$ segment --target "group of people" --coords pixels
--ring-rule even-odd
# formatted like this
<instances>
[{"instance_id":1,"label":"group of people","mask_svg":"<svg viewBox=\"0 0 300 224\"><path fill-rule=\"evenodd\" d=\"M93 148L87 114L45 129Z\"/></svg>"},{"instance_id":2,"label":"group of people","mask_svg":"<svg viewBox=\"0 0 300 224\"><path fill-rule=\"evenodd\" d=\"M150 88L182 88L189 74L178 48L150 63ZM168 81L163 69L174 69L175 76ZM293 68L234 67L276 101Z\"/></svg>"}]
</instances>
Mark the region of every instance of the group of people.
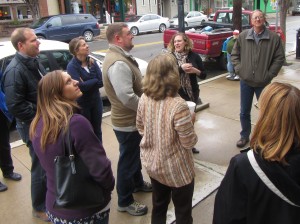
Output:
<instances>
[{"instance_id":1,"label":"group of people","mask_svg":"<svg viewBox=\"0 0 300 224\"><path fill-rule=\"evenodd\" d=\"M199 88L197 77L204 79L206 75L200 56L191 51L193 45L185 34L177 33L172 39L168 48L170 52L161 54L150 61L143 81L137 62L131 54L133 36L125 23L113 23L107 28L106 35L110 45L103 64L102 73L97 63L88 57L89 47L81 37L73 39L70 43L70 52L74 55L65 72L58 70L46 74L36 58L39 52L39 42L33 30L26 28L16 29L12 34L11 40L17 51L16 56L8 66L2 79L2 87L4 91L8 110L16 119L18 131L29 149L32 160L31 179L31 188L33 215L45 221L56 223L96 223L107 224L109 220L111 193L115 184L110 162L103 147L101 128L102 104L98 89L104 85L108 97L111 103L111 117L113 129L119 144L119 156L116 187L118 198L118 211L136 216L145 215L148 211L148 206L134 199L134 192L152 192L151 224L166 223L168 205L172 199L175 208L176 224L192 224L192 202L195 174L193 158L193 149L198 139L194 129L195 113L191 113L185 101L199 102ZM232 159L216 197L213 223L295 223L299 218L299 192L300 181L297 167L299 163L300 115L300 90L288 84L276 83L269 84L278 73L284 61L284 54L280 37L264 28L264 15L259 9L252 13L253 28L242 32L237 38L231 53L231 59L236 73L240 78L242 132L237 147L243 147L248 143L251 130L250 114L254 92L259 100L260 116L253 133L250 144L251 150L236 156ZM76 153L85 162L91 176L103 189L105 199L102 205L94 208L62 210L53 207L55 199L54 157L63 154L62 144L63 134L69 127L71 143ZM275 187L265 184L265 178L256 175L257 167L256 162ZM11 165L6 174L1 167L5 177L12 179L18 176ZM141 171L144 165L152 183L145 182Z\"/></svg>"}]
</instances>

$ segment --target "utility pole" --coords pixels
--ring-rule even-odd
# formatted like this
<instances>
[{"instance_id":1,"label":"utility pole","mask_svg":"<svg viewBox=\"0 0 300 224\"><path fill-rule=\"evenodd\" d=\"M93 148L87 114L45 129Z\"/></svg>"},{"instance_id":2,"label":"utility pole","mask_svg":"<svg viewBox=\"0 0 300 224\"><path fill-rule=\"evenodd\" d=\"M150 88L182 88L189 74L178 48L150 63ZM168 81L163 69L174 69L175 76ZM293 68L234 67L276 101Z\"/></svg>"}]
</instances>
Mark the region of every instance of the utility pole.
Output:
<instances>
[{"instance_id":1,"label":"utility pole","mask_svg":"<svg viewBox=\"0 0 300 224\"><path fill-rule=\"evenodd\" d=\"M120 8L120 17L122 18L120 18L122 22L125 22L125 15L124 4L124 0L119 0Z\"/></svg>"},{"instance_id":2,"label":"utility pole","mask_svg":"<svg viewBox=\"0 0 300 224\"><path fill-rule=\"evenodd\" d=\"M177 2L178 6L178 30L179 32L183 32L183 33L185 32L184 21L184 9L183 4L184 6L184 0L178 0L178 4Z\"/></svg>"}]
</instances>

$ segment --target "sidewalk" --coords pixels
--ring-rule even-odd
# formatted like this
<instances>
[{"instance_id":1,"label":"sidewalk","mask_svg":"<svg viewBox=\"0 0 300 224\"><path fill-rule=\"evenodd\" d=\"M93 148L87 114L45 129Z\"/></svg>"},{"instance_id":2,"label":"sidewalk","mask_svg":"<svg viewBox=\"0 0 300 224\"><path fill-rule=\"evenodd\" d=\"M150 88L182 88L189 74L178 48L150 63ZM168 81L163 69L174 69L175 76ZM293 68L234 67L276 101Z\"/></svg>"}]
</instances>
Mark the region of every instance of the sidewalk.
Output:
<instances>
[{"instance_id":1,"label":"sidewalk","mask_svg":"<svg viewBox=\"0 0 300 224\"><path fill-rule=\"evenodd\" d=\"M202 81L200 86L202 101L211 103L208 109L198 112L195 124L195 128L199 138L196 148L200 149L200 154L195 155L196 179L196 183L194 197L194 203L193 216L195 224L209 224L212 222L213 206L215 193L222 179L228 165L230 158L240 151L235 145L239 137L240 126L239 117L239 82L227 81L224 74L209 80ZM27 224L41 224L42 222L32 217L31 212L30 185L30 165L31 163L27 147L23 145L13 145L12 153L14 162L15 170L23 175L23 179L19 182L15 182L4 179L0 175L0 181L4 183L9 187L8 191L0 193L1 222L12 224L18 223ZM148 205L149 211L146 216L134 217L117 211L117 195L114 189L112 196L112 201L110 219L110 223L115 224L149 224L151 219L151 193L138 193L134 195L136 199ZM113 132L109 115L103 119L102 129L103 131L104 147L108 156L111 160L114 174L116 175L116 171L119 152L118 151L118 143ZM295 54L292 54L287 57L288 62L292 62L292 65L283 67L275 81L290 83L300 88L300 60L295 59ZM171 205L168 214L168 223L174 222L174 213ZM252 119L254 123L257 120L258 110L252 109ZM148 176L144 173L145 180L149 180Z\"/></svg>"}]
</instances>

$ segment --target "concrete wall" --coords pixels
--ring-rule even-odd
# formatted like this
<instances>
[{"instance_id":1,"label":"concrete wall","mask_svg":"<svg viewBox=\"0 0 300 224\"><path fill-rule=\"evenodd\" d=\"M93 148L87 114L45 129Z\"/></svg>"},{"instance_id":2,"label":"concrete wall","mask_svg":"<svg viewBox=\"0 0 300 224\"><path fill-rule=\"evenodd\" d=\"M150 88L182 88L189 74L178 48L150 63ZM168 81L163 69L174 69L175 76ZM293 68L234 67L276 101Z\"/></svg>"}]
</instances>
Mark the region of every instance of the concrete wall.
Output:
<instances>
[{"instance_id":1,"label":"concrete wall","mask_svg":"<svg viewBox=\"0 0 300 224\"><path fill-rule=\"evenodd\" d=\"M149 5L149 0L144 0L144 6L143 4L143 0L138 0L136 1L137 9L137 14L149 14L147 13L161 14L162 16L171 18L175 15L178 14L178 9L177 0L150 0L150 4ZM184 11L190 11L190 2L189 0L185 0L184 7ZM157 3L160 2L162 3L162 13L158 13L157 8L158 10ZM156 5L155 3L156 1Z\"/></svg>"}]
</instances>

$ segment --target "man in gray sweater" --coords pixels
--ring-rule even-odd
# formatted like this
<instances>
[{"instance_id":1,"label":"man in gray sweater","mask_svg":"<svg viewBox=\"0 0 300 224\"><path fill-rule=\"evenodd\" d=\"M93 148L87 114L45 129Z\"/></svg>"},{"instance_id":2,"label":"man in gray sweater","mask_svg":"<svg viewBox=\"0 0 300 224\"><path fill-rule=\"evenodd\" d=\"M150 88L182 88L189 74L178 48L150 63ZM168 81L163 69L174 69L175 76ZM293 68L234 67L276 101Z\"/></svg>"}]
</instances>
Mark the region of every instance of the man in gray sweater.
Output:
<instances>
[{"instance_id":1,"label":"man in gray sweater","mask_svg":"<svg viewBox=\"0 0 300 224\"><path fill-rule=\"evenodd\" d=\"M133 37L127 25L123 23L116 23L110 25L107 29L106 34L109 44L109 50L106 55L103 65L103 79L106 92L111 104L111 117L113 128L119 144L119 152L120 150L117 172L118 211L123 212L127 212L132 215L136 216L145 215L148 210L147 206L135 201L132 194L138 191L151 192L152 188L151 184L144 181L141 171L140 150L139 146L141 139L136 127L136 116L139 99L142 93L142 86L141 82L142 78L137 62L129 52L134 46L132 42Z\"/></svg>"}]
</instances>

